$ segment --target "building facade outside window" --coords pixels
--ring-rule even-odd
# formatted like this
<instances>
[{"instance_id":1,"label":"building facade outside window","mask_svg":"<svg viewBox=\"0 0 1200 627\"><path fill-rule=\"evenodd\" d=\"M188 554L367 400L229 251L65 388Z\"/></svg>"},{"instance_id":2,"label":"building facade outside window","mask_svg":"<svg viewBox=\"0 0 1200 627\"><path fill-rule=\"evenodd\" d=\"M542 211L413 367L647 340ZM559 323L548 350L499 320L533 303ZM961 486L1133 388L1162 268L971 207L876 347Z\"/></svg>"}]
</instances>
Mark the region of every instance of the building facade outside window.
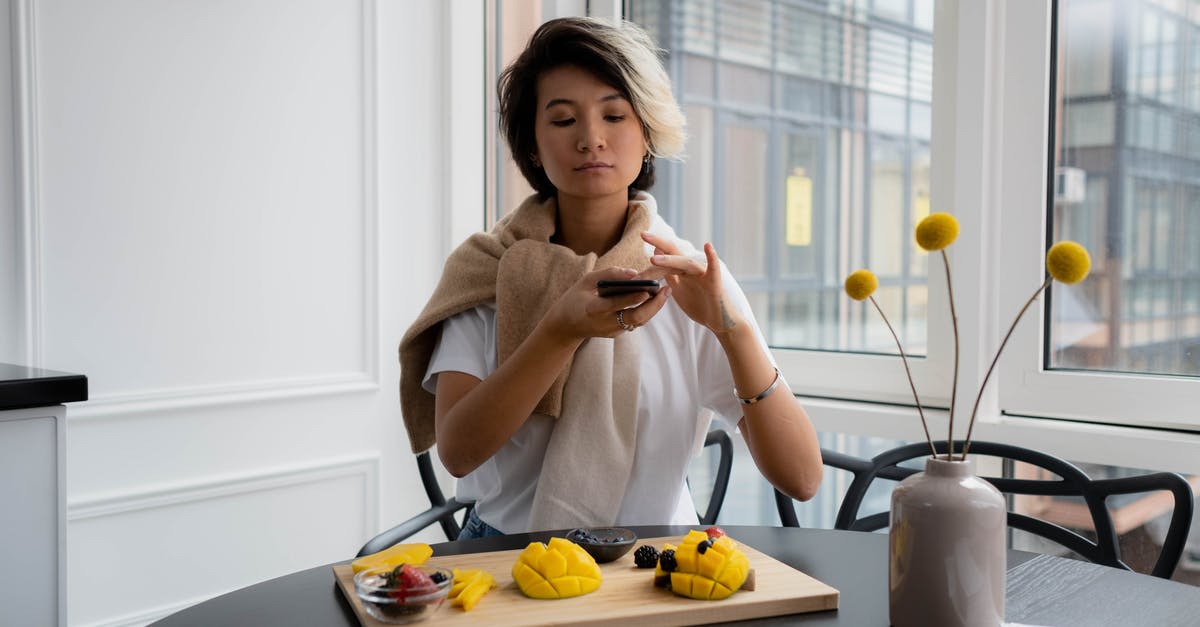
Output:
<instances>
[{"instance_id":1,"label":"building facade outside window","mask_svg":"<svg viewBox=\"0 0 1200 627\"><path fill-rule=\"evenodd\" d=\"M1059 5L1057 94L1054 136L1056 173L1051 222L1057 236L1078 240L1093 251L1094 271L1082 290L1054 299L1047 367L1200 377L1200 3L1182 0L1175 2L1092 0L1065 0Z\"/></svg>"},{"instance_id":2,"label":"building facade outside window","mask_svg":"<svg viewBox=\"0 0 1200 627\"><path fill-rule=\"evenodd\" d=\"M896 354L896 344L870 304L851 301L842 294L842 280L855 269L869 266L881 280L875 297L890 315L910 355L926 354L928 256L917 249L911 235L914 224L930 211L930 145L932 82L933 2L842 2L665 0L628 2L628 17L648 29L668 52L668 68L689 121L688 159L682 164L666 163L655 193L668 220L692 241L711 241L740 280L772 347Z\"/></svg>"}]
</instances>

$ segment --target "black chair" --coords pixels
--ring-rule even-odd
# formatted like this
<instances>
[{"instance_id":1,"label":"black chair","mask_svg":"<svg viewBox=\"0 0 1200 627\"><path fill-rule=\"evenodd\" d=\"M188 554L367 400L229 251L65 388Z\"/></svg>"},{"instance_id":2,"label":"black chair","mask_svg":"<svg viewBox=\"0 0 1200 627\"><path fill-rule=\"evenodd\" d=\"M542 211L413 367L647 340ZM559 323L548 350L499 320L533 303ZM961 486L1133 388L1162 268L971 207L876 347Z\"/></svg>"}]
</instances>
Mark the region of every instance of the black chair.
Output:
<instances>
[{"instance_id":1,"label":"black chair","mask_svg":"<svg viewBox=\"0 0 1200 627\"><path fill-rule=\"evenodd\" d=\"M719 454L717 470L713 480L713 487L704 513L697 512L700 524L711 525L715 524L720 512L727 490L732 466L733 446L732 441L728 433L723 430L716 429L708 432L704 443L704 447L716 445L719 449Z\"/></svg>"},{"instance_id":2,"label":"black chair","mask_svg":"<svg viewBox=\"0 0 1200 627\"><path fill-rule=\"evenodd\" d=\"M1032 479L982 476L1006 495L1074 496L1083 498L1091 515L1097 539L1094 541L1057 524L1012 511L1007 514L1007 526L1028 532L1055 542L1094 563L1132 570L1121 558L1118 537L1105 500L1112 495L1141 493L1162 490L1169 491L1174 496L1174 507L1166 537L1151 574L1163 578L1171 578L1184 549L1193 514L1193 495L1189 483L1180 474L1163 472L1109 479L1092 479L1076 466L1054 456L1018 446L990 442L972 441L968 452L1031 464L1057 475L1055 479ZM853 473L854 477L839 508L834 527L841 530L875 531L889 526L889 511L860 516L859 509L870 485L877 479L899 481L922 470L898 465L906 461L928 458L931 449L926 441L890 449L869 460L822 449L824 464ZM775 497L782 525L794 527L799 525L792 500L776 490ZM947 453L947 441L934 442L938 454ZM956 441L955 450L962 451L962 441Z\"/></svg>"},{"instance_id":3,"label":"black chair","mask_svg":"<svg viewBox=\"0 0 1200 627\"><path fill-rule=\"evenodd\" d=\"M447 498L441 489L428 450L416 456L419 475L431 505L427 510L377 535L364 544L358 553L359 557L383 550L412 536L435 523L439 525L448 540L455 540L461 531L462 523L473 507L473 502L458 501L454 496ZM698 513L701 524L709 525L714 524L722 506L727 490L732 464L733 447L731 437L724 430L712 430L707 434L704 446L719 446L719 461L710 498L704 513ZM462 521L455 517L461 513Z\"/></svg>"}]
</instances>

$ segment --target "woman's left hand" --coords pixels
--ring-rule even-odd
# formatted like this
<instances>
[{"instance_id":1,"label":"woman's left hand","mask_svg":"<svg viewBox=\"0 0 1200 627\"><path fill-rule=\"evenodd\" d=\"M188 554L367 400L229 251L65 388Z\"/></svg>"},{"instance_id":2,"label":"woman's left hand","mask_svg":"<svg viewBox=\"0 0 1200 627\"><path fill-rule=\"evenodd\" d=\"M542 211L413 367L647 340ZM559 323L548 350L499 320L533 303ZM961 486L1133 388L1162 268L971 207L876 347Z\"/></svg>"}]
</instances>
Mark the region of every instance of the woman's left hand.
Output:
<instances>
[{"instance_id":1,"label":"woman's left hand","mask_svg":"<svg viewBox=\"0 0 1200 627\"><path fill-rule=\"evenodd\" d=\"M727 302L727 297L722 285L719 259L713 246L709 243L704 244L705 263L694 260L682 254L674 242L646 231L641 235L645 241L655 247L654 254L651 258L652 269L642 274L663 276L672 290L672 297L688 317L719 335L729 331L742 322L739 312Z\"/></svg>"}]
</instances>

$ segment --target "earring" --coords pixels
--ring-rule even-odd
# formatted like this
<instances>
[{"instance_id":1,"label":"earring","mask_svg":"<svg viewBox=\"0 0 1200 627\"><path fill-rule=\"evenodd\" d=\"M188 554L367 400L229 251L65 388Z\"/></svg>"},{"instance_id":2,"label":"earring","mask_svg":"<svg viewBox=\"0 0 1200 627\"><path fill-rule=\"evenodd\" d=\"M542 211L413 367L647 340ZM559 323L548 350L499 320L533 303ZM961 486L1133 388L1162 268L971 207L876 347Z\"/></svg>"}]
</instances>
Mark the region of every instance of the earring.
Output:
<instances>
[{"instance_id":1,"label":"earring","mask_svg":"<svg viewBox=\"0 0 1200 627\"><path fill-rule=\"evenodd\" d=\"M530 156L531 161L535 167L540 168L542 167L540 161L535 153Z\"/></svg>"}]
</instances>

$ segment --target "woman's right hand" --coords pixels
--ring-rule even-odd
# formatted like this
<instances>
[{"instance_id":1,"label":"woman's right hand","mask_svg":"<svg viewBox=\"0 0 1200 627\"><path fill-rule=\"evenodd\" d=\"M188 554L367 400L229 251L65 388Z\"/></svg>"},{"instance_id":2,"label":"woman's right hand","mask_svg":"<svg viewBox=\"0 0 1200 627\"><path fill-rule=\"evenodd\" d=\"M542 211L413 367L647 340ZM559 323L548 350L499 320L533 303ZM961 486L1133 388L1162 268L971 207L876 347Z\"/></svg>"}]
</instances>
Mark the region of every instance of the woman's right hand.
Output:
<instances>
[{"instance_id":1,"label":"woman's right hand","mask_svg":"<svg viewBox=\"0 0 1200 627\"><path fill-rule=\"evenodd\" d=\"M661 310L670 295L670 289L664 286L652 299L644 292L608 297L599 297L596 282L634 278L637 272L619 267L588 273L563 293L544 315L537 327L495 371L482 380L461 372L443 372L438 377L435 418L439 454L445 467L456 477L463 477L496 453L525 422L582 341L590 337L615 337L626 332L617 321L618 311L627 325L642 326Z\"/></svg>"},{"instance_id":2,"label":"woman's right hand","mask_svg":"<svg viewBox=\"0 0 1200 627\"><path fill-rule=\"evenodd\" d=\"M547 325L547 331L564 338L582 340L591 337L615 337L627 331L616 317L619 311L625 324L636 328L645 324L658 313L666 303L670 293L670 287L661 288L653 297L644 291L607 297L599 296L596 285L600 280L621 280L635 278L638 273L631 269L616 267L587 273L559 298L543 318L542 324Z\"/></svg>"}]
</instances>

